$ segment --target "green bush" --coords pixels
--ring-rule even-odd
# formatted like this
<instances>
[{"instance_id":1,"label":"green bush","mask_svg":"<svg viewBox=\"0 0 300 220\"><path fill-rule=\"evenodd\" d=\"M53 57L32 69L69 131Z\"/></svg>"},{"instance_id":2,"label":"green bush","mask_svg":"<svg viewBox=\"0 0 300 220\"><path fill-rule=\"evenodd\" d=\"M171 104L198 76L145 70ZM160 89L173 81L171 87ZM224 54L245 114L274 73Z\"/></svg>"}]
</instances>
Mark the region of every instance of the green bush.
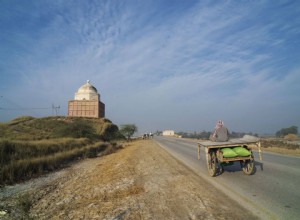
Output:
<instances>
[{"instance_id":1,"label":"green bush","mask_svg":"<svg viewBox=\"0 0 300 220\"><path fill-rule=\"evenodd\" d=\"M283 128L280 130L276 132L276 137L283 137L289 134L293 134L297 135L298 133L298 127L296 126L292 126L288 128Z\"/></svg>"},{"instance_id":2,"label":"green bush","mask_svg":"<svg viewBox=\"0 0 300 220\"><path fill-rule=\"evenodd\" d=\"M101 140L108 141L122 139L123 136L122 135L119 131L118 127L115 125L111 123L104 123L101 128L100 132L99 132Z\"/></svg>"}]
</instances>

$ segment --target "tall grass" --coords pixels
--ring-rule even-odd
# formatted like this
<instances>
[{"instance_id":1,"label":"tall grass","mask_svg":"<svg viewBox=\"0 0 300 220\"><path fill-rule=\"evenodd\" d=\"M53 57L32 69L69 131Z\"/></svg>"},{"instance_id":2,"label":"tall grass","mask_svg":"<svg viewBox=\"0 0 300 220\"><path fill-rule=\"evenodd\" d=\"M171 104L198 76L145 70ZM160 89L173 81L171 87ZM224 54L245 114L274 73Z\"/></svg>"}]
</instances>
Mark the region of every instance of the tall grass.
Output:
<instances>
[{"instance_id":1,"label":"tall grass","mask_svg":"<svg viewBox=\"0 0 300 220\"><path fill-rule=\"evenodd\" d=\"M13 183L31 178L47 171L51 171L57 169L66 164L79 158L93 157L103 151L107 150L114 151L117 145L105 144L104 141L111 141L122 138L117 126L107 119L101 118L76 118L59 116L59 117L34 118L29 116L23 116L6 123L0 123L0 185Z\"/></svg>"},{"instance_id":2,"label":"tall grass","mask_svg":"<svg viewBox=\"0 0 300 220\"><path fill-rule=\"evenodd\" d=\"M76 160L80 158L95 157L100 153L108 149L114 151L117 149L117 146L106 143L101 142L97 142L97 143L89 145L84 146L80 148L76 147L72 149L57 152L57 153L34 157L23 159L11 160L1 164L0 173L0 185L7 184L11 184L34 177L43 173L47 171L52 171L58 169L72 161Z\"/></svg>"},{"instance_id":3,"label":"tall grass","mask_svg":"<svg viewBox=\"0 0 300 220\"><path fill-rule=\"evenodd\" d=\"M0 165L3 166L11 161L15 161L20 160L25 158L28 159L37 157L41 157L49 155L60 152L71 150L75 148L79 148L86 145L91 143L90 139L84 138L79 139L67 138L61 139L44 140L34 141L20 141L0 140Z\"/></svg>"}]
</instances>

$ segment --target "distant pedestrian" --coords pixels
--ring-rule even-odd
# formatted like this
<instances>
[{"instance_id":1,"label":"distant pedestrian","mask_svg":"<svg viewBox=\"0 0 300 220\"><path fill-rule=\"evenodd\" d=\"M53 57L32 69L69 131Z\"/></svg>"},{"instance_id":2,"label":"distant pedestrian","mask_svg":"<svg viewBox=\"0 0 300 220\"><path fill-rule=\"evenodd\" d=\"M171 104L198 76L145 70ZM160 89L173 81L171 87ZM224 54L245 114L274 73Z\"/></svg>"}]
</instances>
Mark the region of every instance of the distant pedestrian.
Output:
<instances>
[{"instance_id":1,"label":"distant pedestrian","mask_svg":"<svg viewBox=\"0 0 300 220\"><path fill-rule=\"evenodd\" d=\"M220 120L219 120L216 125L209 138L211 141L218 142L225 142L229 140L229 133L228 129L224 126L224 122Z\"/></svg>"}]
</instances>

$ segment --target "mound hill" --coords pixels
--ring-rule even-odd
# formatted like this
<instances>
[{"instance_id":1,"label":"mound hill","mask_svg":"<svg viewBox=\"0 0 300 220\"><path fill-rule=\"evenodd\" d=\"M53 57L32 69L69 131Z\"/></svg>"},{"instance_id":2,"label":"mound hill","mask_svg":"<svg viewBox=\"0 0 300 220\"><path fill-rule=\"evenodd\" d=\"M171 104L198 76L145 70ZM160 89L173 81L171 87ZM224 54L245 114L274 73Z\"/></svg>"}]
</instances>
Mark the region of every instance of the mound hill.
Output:
<instances>
[{"instance_id":1,"label":"mound hill","mask_svg":"<svg viewBox=\"0 0 300 220\"><path fill-rule=\"evenodd\" d=\"M119 132L118 127L109 120L104 118L96 118L62 117L64 116L52 117L36 118L28 116L22 116L11 121L7 123L0 123L0 138L10 139L17 140L37 140L58 138L67 137L78 138L101 139L105 141L116 139L120 136Z\"/></svg>"},{"instance_id":2,"label":"mound hill","mask_svg":"<svg viewBox=\"0 0 300 220\"><path fill-rule=\"evenodd\" d=\"M108 143L108 141L114 141L122 137L117 126L107 119L91 118L54 117L36 118L27 116L23 116L15 119L7 123L0 123L0 186L4 184L11 184L37 176L44 173L58 169L71 162L80 159L97 156L113 152L119 148L115 143Z\"/></svg>"}]
</instances>

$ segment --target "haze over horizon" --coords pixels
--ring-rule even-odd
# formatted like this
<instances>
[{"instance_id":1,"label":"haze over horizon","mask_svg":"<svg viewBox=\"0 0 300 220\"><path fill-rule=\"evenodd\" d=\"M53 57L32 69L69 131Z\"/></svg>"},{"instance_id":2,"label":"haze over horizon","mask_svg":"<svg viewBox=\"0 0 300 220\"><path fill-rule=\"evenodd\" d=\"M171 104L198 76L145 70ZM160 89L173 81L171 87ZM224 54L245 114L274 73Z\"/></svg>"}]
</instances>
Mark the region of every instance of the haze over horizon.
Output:
<instances>
[{"instance_id":1,"label":"haze over horizon","mask_svg":"<svg viewBox=\"0 0 300 220\"><path fill-rule=\"evenodd\" d=\"M75 91L88 80L97 88L106 107L106 117L118 125L130 123L136 124L140 133L159 130L172 129L176 131L209 131L214 127L217 120L222 119L230 131L261 133L274 133L279 130L294 125L300 127L300 1L216 1L176 0L72 1L49 0L41 1L1 0L0 8L0 121L5 122L22 115L41 117L52 115L52 104L60 107L59 115L67 115L67 101L74 99Z\"/></svg>"}]
</instances>

